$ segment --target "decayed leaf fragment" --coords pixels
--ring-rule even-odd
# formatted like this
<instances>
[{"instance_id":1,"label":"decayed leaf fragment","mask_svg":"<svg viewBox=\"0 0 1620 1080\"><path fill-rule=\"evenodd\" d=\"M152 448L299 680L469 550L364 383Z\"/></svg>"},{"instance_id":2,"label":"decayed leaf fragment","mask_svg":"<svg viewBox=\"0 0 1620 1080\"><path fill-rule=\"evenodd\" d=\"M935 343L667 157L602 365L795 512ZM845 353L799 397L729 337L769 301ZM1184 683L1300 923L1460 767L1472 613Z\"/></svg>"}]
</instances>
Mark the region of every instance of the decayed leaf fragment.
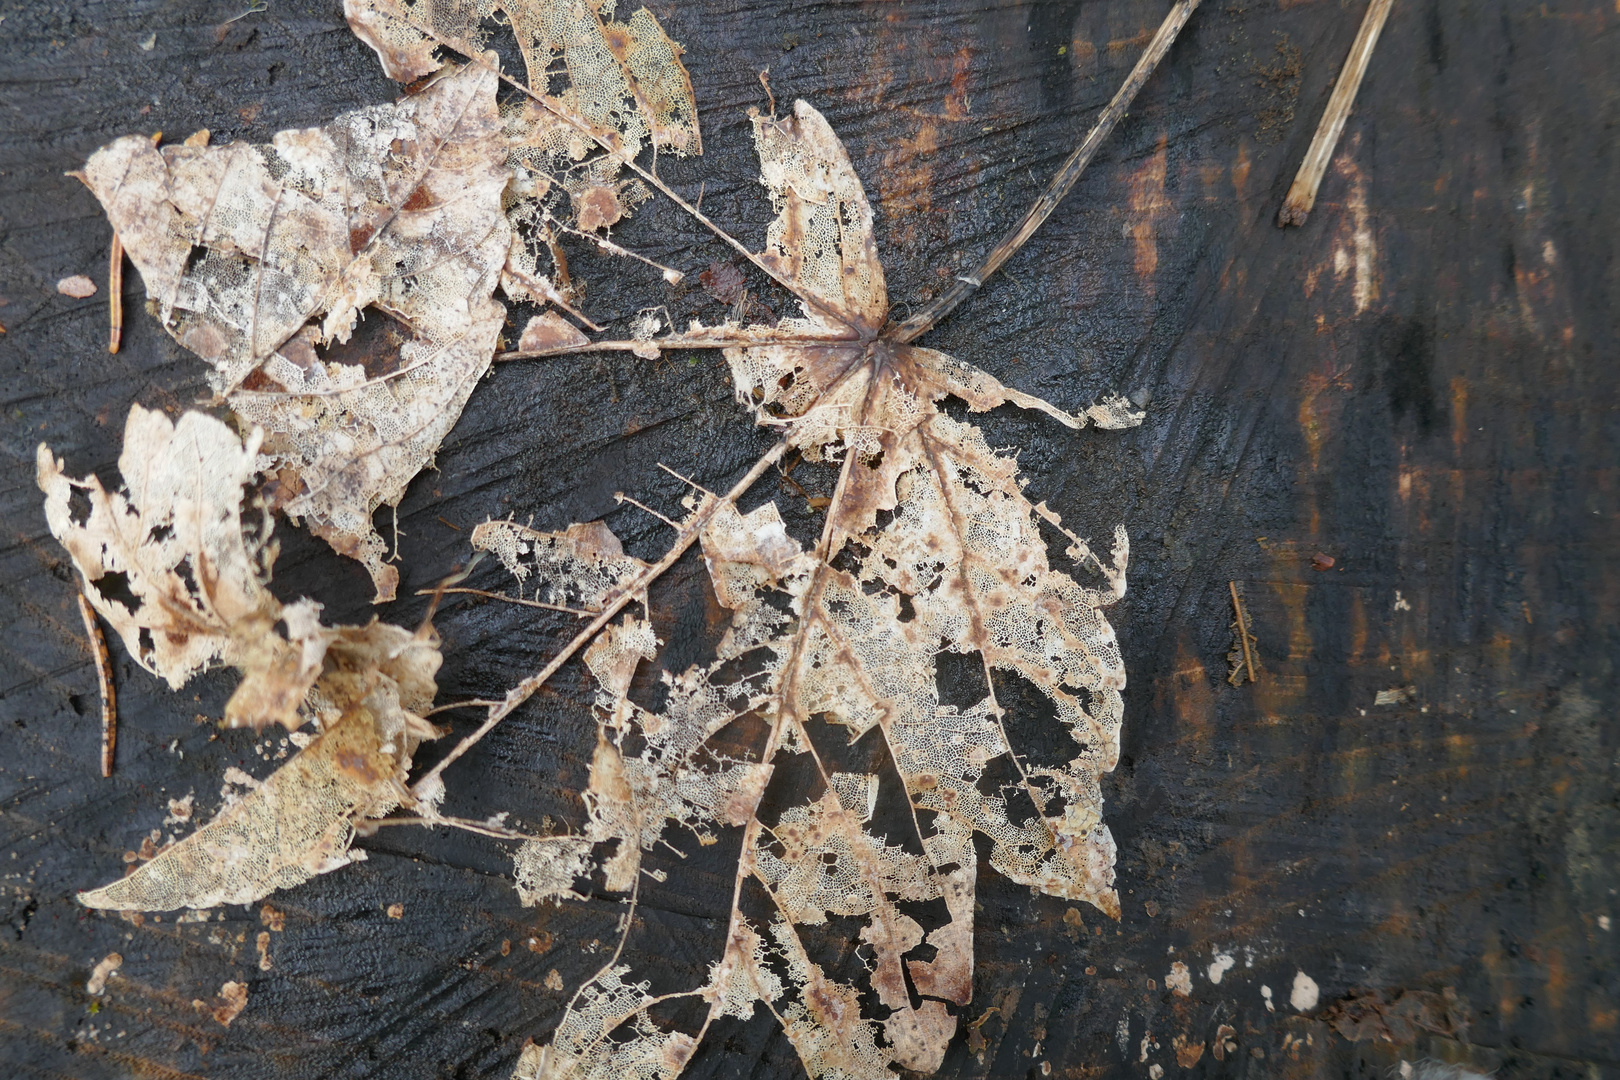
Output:
<instances>
[{"instance_id":1,"label":"decayed leaf fragment","mask_svg":"<svg viewBox=\"0 0 1620 1080\"><path fill-rule=\"evenodd\" d=\"M501 200L509 175L495 94L499 77L491 60L447 73L422 92L398 102L346 113L324 127L280 132L270 144L156 146L142 136L120 138L91 157L83 173L140 271L163 324L177 340L214 366L209 381L247 423L265 429L263 451L279 478L276 504L369 569L380 601L393 598L398 578L369 519L378 505L397 505L410 479L429 463L477 381L487 370L505 311L492 297L511 239ZM362 347L346 345L367 308L400 329Z\"/></svg>"},{"instance_id":2,"label":"decayed leaf fragment","mask_svg":"<svg viewBox=\"0 0 1620 1080\"><path fill-rule=\"evenodd\" d=\"M486 49L486 21L499 15L509 24L526 66L528 97L503 109L507 158L514 172L506 209L514 232L501 287L510 298L562 305L582 294L582 284L572 280L558 241L560 232L598 233L626 218L649 194L641 179L619 179L645 147L682 156L703 152L691 80L680 60L683 51L644 7L622 22L613 20L613 4L571 0L345 0L344 10L352 30L376 52L388 76L408 83L441 67L437 50L447 49L475 59Z\"/></svg>"},{"instance_id":3,"label":"decayed leaf fragment","mask_svg":"<svg viewBox=\"0 0 1620 1080\"><path fill-rule=\"evenodd\" d=\"M809 460L834 462L841 470L821 543L809 551L788 534L772 503L744 515L728 503L715 508L700 534L706 569L731 622L713 665L665 675L666 707L654 714L629 699L630 674L655 646L633 614L607 629L585 656L597 680L598 750L591 769L592 838L623 834L606 868L610 888L627 891L637 879L624 860L681 822L708 843L722 824L743 827L738 894L762 897L775 914L760 925L733 907L731 943L701 995L715 1015L747 1015L757 999L777 1014L811 1076L890 1077L892 1067L933 1072L971 995L976 830L991 840L991 865L1015 881L1119 915L1113 884L1114 842L1102 821L1099 776L1117 762L1125 671L1112 630L1098 610L1123 596L1129 543L1118 529L1106 560L1023 495L1013 458L992 450L974 425L951 419L938 404L953 396L977 413L1008 403L1042 411L1071 427L1132 427L1143 415L1117 396L1072 416L947 355L883 336L889 307L865 192L842 145L817 111L800 101L789 118L753 116L764 181L778 210L759 259L803 301L804 315L770 327L727 325L649 341L651 346L723 337L739 400ZM652 997L612 964L581 988L550 1047L526 1054L518 1076L608 1075L626 1060L672 1070L690 1049L651 1017ZM880 776L826 771L808 725L815 716L845 726L852 743L876 729L905 789L911 835L905 845L872 831ZM996 687L1020 679L1045 696L1075 741L1072 758L1038 765L1012 751ZM580 569L541 557L570 534L523 535L512 523L491 523L482 542L540 596L569 597ZM846 985L814 959L804 931L834 916L858 920L867 973ZM757 811L780 762L810 753L821 790L765 819ZM936 659L944 651L979 657L987 696L963 709L941 702ZM750 714L769 722L771 735L757 758L738 759L708 745L715 732ZM902 905L941 900L948 919L927 933ZM1085 584L1048 564L1049 540L1095 580ZM862 1013L865 983L887 1016ZM518 542L533 543L534 560L518 560Z\"/></svg>"},{"instance_id":4,"label":"decayed leaf fragment","mask_svg":"<svg viewBox=\"0 0 1620 1080\"><path fill-rule=\"evenodd\" d=\"M215 661L236 665L245 677L226 707L228 723L260 727L276 721L294 730L313 718L320 733L273 775L202 827L115 883L79 896L86 906L127 910L166 910L248 903L364 856L350 850L355 820L382 816L410 797L403 786L417 743L438 733L422 717L431 708L440 654L430 627L414 633L389 624L325 627L319 621L320 605L307 600L284 605L266 588L275 553L266 516L256 532L243 527L243 487L254 478L261 435L256 429L244 443L225 424L202 413L187 412L177 423L134 405L128 420L120 466L128 493L108 493L95 477L72 481L46 446L38 448L38 483L46 494L47 523L73 559L91 601L142 664L176 688ZM75 492L89 503L87 515L75 516Z\"/></svg>"}]
</instances>

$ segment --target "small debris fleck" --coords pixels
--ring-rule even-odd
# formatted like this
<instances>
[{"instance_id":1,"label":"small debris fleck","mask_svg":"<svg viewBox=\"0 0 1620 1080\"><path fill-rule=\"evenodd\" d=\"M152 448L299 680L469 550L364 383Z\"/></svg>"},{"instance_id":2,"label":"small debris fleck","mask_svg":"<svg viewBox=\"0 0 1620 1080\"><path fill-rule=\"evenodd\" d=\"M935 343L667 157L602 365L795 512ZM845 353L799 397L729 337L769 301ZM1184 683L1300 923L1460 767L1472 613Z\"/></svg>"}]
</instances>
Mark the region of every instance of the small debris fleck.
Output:
<instances>
[{"instance_id":1,"label":"small debris fleck","mask_svg":"<svg viewBox=\"0 0 1620 1080\"><path fill-rule=\"evenodd\" d=\"M1184 997L1190 996L1192 989L1191 973L1186 964L1180 961L1176 961L1172 964L1170 973L1166 977L1165 982L1167 987L1175 993Z\"/></svg>"},{"instance_id":2,"label":"small debris fleck","mask_svg":"<svg viewBox=\"0 0 1620 1080\"><path fill-rule=\"evenodd\" d=\"M1318 571L1325 571L1334 567L1336 561L1332 556L1319 552L1314 554L1311 560L1312 569Z\"/></svg>"},{"instance_id":3,"label":"small debris fleck","mask_svg":"<svg viewBox=\"0 0 1620 1080\"><path fill-rule=\"evenodd\" d=\"M261 907L260 914L261 924L267 927L270 931L281 932L285 930L285 913L279 910L270 904L266 903Z\"/></svg>"},{"instance_id":4,"label":"small debris fleck","mask_svg":"<svg viewBox=\"0 0 1620 1080\"><path fill-rule=\"evenodd\" d=\"M744 291L745 279L742 273L731 263L712 262L708 268L699 274L699 281L706 292L717 301L728 306L736 303Z\"/></svg>"},{"instance_id":5,"label":"small debris fleck","mask_svg":"<svg viewBox=\"0 0 1620 1080\"><path fill-rule=\"evenodd\" d=\"M395 903L388 906L386 913L389 918L398 920L403 918L404 911L403 904L399 903Z\"/></svg>"},{"instance_id":6,"label":"small debris fleck","mask_svg":"<svg viewBox=\"0 0 1620 1080\"><path fill-rule=\"evenodd\" d=\"M155 32L150 34L143 40L137 44L142 51L149 52L155 50L156 38Z\"/></svg>"},{"instance_id":7,"label":"small debris fleck","mask_svg":"<svg viewBox=\"0 0 1620 1080\"><path fill-rule=\"evenodd\" d=\"M256 946L259 956L259 968L263 971L268 971L272 969L273 963L269 955L270 932L266 930L259 933L256 939Z\"/></svg>"},{"instance_id":8,"label":"small debris fleck","mask_svg":"<svg viewBox=\"0 0 1620 1080\"><path fill-rule=\"evenodd\" d=\"M544 983L546 988L555 992L560 992L565 988L561 977L559 973L556 969L551 969L545 978Z\"/></svg>"},{"instance_id":9,"label":"small debris fleck","mask_svg":"<svg viewBox=\"0 0 1620 1080\"><path fill-rule=\"evenodd\" d=\"M86 984L86 991L92 995L100 995L104 990L108 977L122 965L123 961L121 954L115 952L109 954L96 964Z\"/></svg>"},{"instance_id":10,"label":"small debris fleck","mask_svg":"<svg viewBox=\"0 0 1620 1080\"><path fill-rule=\"evenodd\" d=\"M209 1012L218 1023L228 1028L245 1007L247 1000L247 986L243 983L228 980L221 987L218 997L220 1004L210 1007L206 1002L195 998L192 1003L194 1009Z\"/></svg>"},{"instance_id":11,"label":"small debris fleck","mask_svg":"<svg viewBox=\"0 0 1620 1080\"><path fill-rule=\"evenodd\" d=\"M1319 999L1319 988L1317 983L1302 971L1297 971L1293 984L1290 996L1290 1004L1297 1012L1307 1012L1315 1008Z\"/></svg>"},{"instance_id":12,"label":"small debris fleck","mask_svg":"<svg viewBox=\"0 0 1620 1080\"><path fill-rule=\"evenodd\" d=\"M59 280L57 284L57 291L63 295L79 299L87 298L94 295L98 290L96 285L89 277L82 275L73 275Z\"/></svg>"}]
</instances>

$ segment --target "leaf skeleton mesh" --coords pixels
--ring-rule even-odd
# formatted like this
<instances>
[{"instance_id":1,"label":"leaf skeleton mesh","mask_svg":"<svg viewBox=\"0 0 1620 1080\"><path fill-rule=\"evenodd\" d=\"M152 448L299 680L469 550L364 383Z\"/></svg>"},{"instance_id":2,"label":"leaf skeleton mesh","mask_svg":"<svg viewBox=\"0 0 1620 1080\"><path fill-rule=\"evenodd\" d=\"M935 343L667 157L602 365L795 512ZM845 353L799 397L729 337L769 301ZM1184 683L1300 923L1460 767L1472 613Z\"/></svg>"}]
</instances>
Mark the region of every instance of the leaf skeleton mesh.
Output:
<instances>
[{"instance_id":1,"label":"leaf skeleton mesh","mask_svg":"<svg viewBox=\"0 0 1620 1080\"><path fill-rule=\"evenodd\" d=\"M271 145L178 146L159 149L142 136L120 139L92 155L84 170L174 336L213 365L210 381L246 424L264 428L266 466L283 474L284 510L368 567L380 600L391 599L398 576L369 520L378 505L398 503L409 480L429 463L478 379L487 371L505 311L490 299L512 243L501 199L509 177L493 72L472 64L447 74L413 97L344 114L324 127L278 132ZM369 380L363 368L321 362L313 349L332 340L345 341L365 308L380 307L415 332L379 380ZM239 389L256 368L264 378L251 390Z\"/></svg>"},{"instance_id":2,"label":"leaf skeleton mesh","mask_svg":"<svg viewBox=\"0 0 1620 1080\"><path fill-rule=\"evenodd\" d=\"M510 521L491 520L474 528L471 540L474 550L486 550L496 555L520 585L535 577L535 597L545 602L588 610L600 609L609 594L647 568L643 561L625 555L605 525L575 526L562 533L544 533Z\"/></svg>"},{"instance_id":3,"label":"leaf skeleton mesh","mask_svg":"<svg viewBox=\"0 0 1620 1080\"><path fill-rule=\"evenodd\" d=\"M205 825L119 881L80 895L80 902L89 907L157 911L254 902L276 889L289 888L365 855L349 849L355 815L382 816L398 804L400 789L390 769L380 774L370 766L355 767L354 762L388 761L380 748L377 718L367 706L355 709L276 771L271 777Z\"/></svg>"}]
</instances>

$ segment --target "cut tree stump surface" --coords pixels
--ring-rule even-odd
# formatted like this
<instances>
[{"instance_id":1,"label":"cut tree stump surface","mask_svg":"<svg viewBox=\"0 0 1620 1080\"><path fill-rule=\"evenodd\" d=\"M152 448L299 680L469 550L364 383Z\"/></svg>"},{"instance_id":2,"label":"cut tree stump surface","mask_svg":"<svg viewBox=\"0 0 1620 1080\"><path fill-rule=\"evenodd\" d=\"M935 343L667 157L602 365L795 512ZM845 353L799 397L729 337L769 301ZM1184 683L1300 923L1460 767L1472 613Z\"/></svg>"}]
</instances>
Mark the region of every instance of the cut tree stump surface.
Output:
<instances>
[{"instance_id":1,"label":"cut tree stump surface","mask_svg":"<svg viewBox=\"0 0 1620 1080\"><path fill-rule=\"evenodd\" d=\"M1148 405L1139 430L1078 432L1004 408L984 421L991 444L1019 447L1030 493L1099 540L1121 521L1133 537L1129 595L1111 611L1129 671L1123 758L1104 786L1124 914L1119 924L981 871L974 996L940 1077L1218 1075L1348 1077L1431 1056L1509 1077L1611 1076L1620 1066L1616 657L1620 655L1620 394L1615 312L1620 310L1620 15L1611 4L1396 3L1307 225L1285 232L1272 224L1363 13L1361 3L1229 4L1210 0L1057 215L1003 272L924 340L1072 411L1118 389ZM181 796L212 814L227 766L267 774L284 743L214 726L235 676L219 671L172 694L111 641L121 724L114 777L100 778L100 703L68 558L47 533L32 466L39 441L110 484L130 403L177 413L204 396L203 368L144 312L139 274L126 274L124 348L106 353L108 228L94 198L66 173L114 136L143 131L257 140L398 94L331 2L241 0L9 4L0 26L0 310L6 474L0 601L0 1071L19 1077L399 1078L506 1077L526 1038L547 1039L571 991L606 959L623 906L607 895L560 908L521 908L500 841L399 827L360 841L368 859L248 909L131 922L82 910L74 893L112 880ZM778 100L809 99L843 137L872 198L891 295L902 316L975 261L1025 208L1123 78L1167 6L1154 1L776 5L654 0L655 13L686 50L704 126L704 158L658 163L664 177L756 248L770 215L746 128L766 67ZM379 614L410 626L426 609L415 593L465 562L471 526L508 513L546 528L605 517L637 555L659 550L662 525L613 501L617 490L668 510L681 493L660 462L713 488L729 483L768 445L736 403L716 352L647 361L620 355L498 365L398 513L403 598ZM450 813L577 827L594 733L577 664L448 772ZM579 252L597 322L625 321L653 294L679 319L724 316L695 273L734 259L666 205L648 204L614 239L693 274L669 289L647 268ZM645 891L627 958L660 989L698 985L723 936L733 850ZM447 650L440 701L496 696L565 639L566 617L457 600L437 617ZM1358 989L1440 991L1449 986L1473 1013L1466 1039L1425 1030L1406 1043L1348 1042L1329 1024L1331 1007ZM370 617L365 572L284 522L275 590L322 600L330 623ZM691 1077L802 1076L794 1050L768 1017L716 1026L687 1071ZM690 558L654 594L657 628L677 669L712 647L720 618ZM1235 580L1257 637L1258 684L1226 684ZM1061 730L1011 685L1014 742L1058 754ZM767 479L748 505L774 497L796 530L816 527L803 495ZM225 981L246 983L247 1006L227 1029L209 1014ZM124 958L97 999L84 991L92 967L112 951ZM1300 971L1320 988L1313 1008L1289 1004ZM75 273L102 287L82 301L55 289ZM749 278L755 300L786 313L783 297ZM1176 961L1191 969L1190 997L1166 982ZM813 497L822 474L793 473Z\"/></svg>"}]
</instances>

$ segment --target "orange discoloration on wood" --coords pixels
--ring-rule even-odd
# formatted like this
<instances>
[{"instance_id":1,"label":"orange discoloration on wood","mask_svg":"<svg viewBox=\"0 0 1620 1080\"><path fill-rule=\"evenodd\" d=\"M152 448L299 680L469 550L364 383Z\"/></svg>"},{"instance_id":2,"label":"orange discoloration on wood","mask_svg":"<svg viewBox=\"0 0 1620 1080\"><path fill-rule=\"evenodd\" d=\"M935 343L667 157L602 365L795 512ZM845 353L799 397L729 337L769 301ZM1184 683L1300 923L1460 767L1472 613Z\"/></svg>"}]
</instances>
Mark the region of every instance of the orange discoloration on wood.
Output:
<instances>
[{"instance_id":1,"label":"orange discoloration on wood","mask_svg":"<svg viewBox=\"0 0 1620 1080\"><path fill-rule=\"evenodd\" d=\"M879 199L886 217L899 234L891 238L903 245L916 244L919 225L933 209L932 194L934 183L934 156L939 149L938 128L934 121L923 120L912 138L901 138L884 156L882 169L879 175Z\"/></svg>"},{"instance_id":2,"label":"orange discoloration on wood","mask_svg":"<svg viewBox=\"0 0 1620 1080\"><path fill-rule=\"evenodd\" d=\"M1450 380L1451 398L1452 442L1459 457L1467 440L1467 423L1469 392L1469 385L1466 378L1458 376Z\"/></svg>"},{"instance_id":3,"label":"orange discoloration on wood","mask_svg":"<svg viewBox=\"0 0 1620 1080\"><path fill-rule=\"evenodd\" d=\"M970 104L968 92L969 78L972 60L972 49L964 44L953 56L951 80L951 90L946 99L945 106L945 118L949 120L966 120L969 115Z\"/></svg>"},{"instance_id":4,"label":"orange discoloration on wood","mask_svg":"<svg viewBox=\"0 0 1620 1080\"><path fill-rule=\"evenodd\" d=\"M1251 168L1251 163L1248 153L1246 139L1240 138L1237 155L1231 169L1231 180L1236 200L1240 204L1247 200L1247 186Z\"/></svg>"},{"instance_id":5,"label":"orange discoloration on wood","mask_svg":"<svg viewBox=\"0 0 1620 1080\"><path fill-rule=\"evenodd\" d=\"M1150 296L1154 290L1153 279L1158 266L1157 234L1159 222L1173 209L1165 194L1167 167L1167 134L1161 132L1155 154L1135 172L1131 180L1130 211L1126 233L1132 239L1135 250L1135 271Z\"/></svg>"},{"instance_id":6,"label":"orange discoloration on wood","mask_svg":"<svg viewBox=\"0 0 1620 1080\"><path fill-rule=\"evenodd\" d=\"M1309 692L1309 686L1301 662L1312 654L1314 646L1307 619L1307 606L1310 586L1277 580L1267 583L1282 607L1286 621L1285 643L1287 667L1279 671L1268 671L1268 678L1255 686L1255 703L1264 713L1285 718L1296 717ZM1276 576L1280 577L1295 571L1293 553L1277 549L1273 553ZM1265 639L1274 649L1276 636L1272 632ZM1268 669L1274 666L1268 658Z\"/></svg>"},{"instance_id":7,"label":"orange discoloration on wood","mask_svg":"<svg viewBox=\"0 0 1620 1080\"><path fill-rule=\"evenodd\" d=\"M1307 374L1302 390L1298 412L1298 416L1302 434L1305 440L1311 473L1319 472L1321 465L1321 455L1333 425L1342 411L1344 397L1331 391L1347 392L1353 389L1347 368L1339 369L1325 368ZM1318 532L1313 523L1312 533Z\"/></svg>"},{"instance_id":8,"label":"orange discoloration on wood","mask_svg":"<svg viewBox=\"0 0 1620 1080\"><path fill-rule=\"evenodd\" d=\"M1213 734L1214 696L1206 668L1184 632L1177 642L1176 666L1168 687L1170 708L1182 730L1190 735L1201 750L1207 749Z\"/></svg>"},{"instance_id":9,"label":"orange discoloration on wood","mask_svg":"<svg viewBox=\"0 0 1620 1080\"><path fill-rule=\"evenodd\" d=\"M1361 590L1352 593L1351 599L1349 663L1353 666L1360 666L1364 661L1368 640L1368 623L1365 600Z\"/></svg>"}]
</instances>

